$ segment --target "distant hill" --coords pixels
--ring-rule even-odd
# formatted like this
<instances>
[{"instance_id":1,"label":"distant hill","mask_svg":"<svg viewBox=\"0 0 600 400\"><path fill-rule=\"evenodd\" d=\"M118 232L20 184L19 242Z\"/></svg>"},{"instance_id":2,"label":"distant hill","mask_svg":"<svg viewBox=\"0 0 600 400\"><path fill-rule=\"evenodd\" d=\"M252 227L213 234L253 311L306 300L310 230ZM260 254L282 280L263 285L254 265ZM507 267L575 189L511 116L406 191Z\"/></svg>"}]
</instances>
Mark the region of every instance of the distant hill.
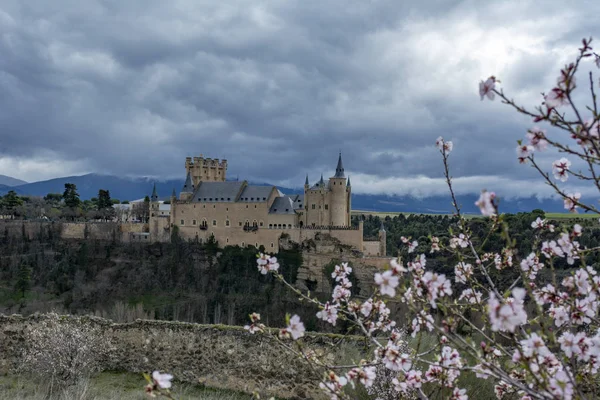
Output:
<instances>
[{"instance_id":1,"label":"distant hill","mask_svg":"<svg viewBox=\"0 0 600 400\"><path fill-rule=\"evenodd\" d=\"M85 175L64 177L20 185L11 189L15 190L20 194L35 196L44 196L49 193L63 193L65 183L72 183L76 184L81 199L89 199L93 197L97 197L99 189L109 189L111 198L122 200L134 200L151 195L154 182L151 178L123 178L109 175L91 174ZM156 181L158 194L162 197L169 196L173 189L179 190L183 185L183 180L168 180L166 181ZM7 190L0 188L0 193Z\"/></svg>"},{"instance_id":2,"label":"distant hill","mask_svg":"<svg viewBox=\"0 0 600 400\"><path fill-rule=\"evenodd\" d=\"M48 193L63 193L65 183L73 183L77 185L78 191L82 199L89 199L97 196L99 189L109 189L112 198L122 200L136 200L151 195L154 180L149 178L124 178L110 175L89 174L80 176L72 176L37 182L11 187L7 185L0 185L0 194L4 194L13 189L19 194L23 195L44 196ZM400 196L353 194L352 199L352 209L357 210L388 212L441 213L452 213L451 202L449 196L435 196L424 198L417 198L409 196ZM548 199L541 201L534 197L514 199L501 199L501 210L508 213L525 212L535 209L542 209L548 212L564 212L562 201L555 199ZM183 180L156 181L158 195L162 199L168 199L174 188L178 194L184 184ZM468 195L458 196L458 201L461 205L463 212L467 214L478 214L479 210L474 204L479 195ZM290 188L278 187L282 192L288 194L299 194L304 192L302 188ZM253 184L268 185L262 182Z\"/></svg>"},{"instance_id":3,"label":"distant hill","mask_svg":"<svg viewBox=\"0 0 600 400\"><path fill-rule=\"evenodd\" d=\"M11 187L16 186L27 184L27 182L19 179L13 178L9 176L3 175L0 174L0 185L3 186L7 186Z\"/></svg>"}]
</instances>

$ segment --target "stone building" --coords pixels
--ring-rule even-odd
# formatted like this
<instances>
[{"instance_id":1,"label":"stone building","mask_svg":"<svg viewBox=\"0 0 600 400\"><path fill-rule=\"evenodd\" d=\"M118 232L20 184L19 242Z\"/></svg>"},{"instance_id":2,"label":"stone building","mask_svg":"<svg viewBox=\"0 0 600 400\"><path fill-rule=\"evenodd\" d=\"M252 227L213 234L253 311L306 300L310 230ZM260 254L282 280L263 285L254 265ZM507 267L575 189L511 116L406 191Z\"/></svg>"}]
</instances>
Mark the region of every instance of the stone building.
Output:
<instances>
[{"instance_id":1,"label":"stone building","mask_svg":"<svg viewBox=\"0 0 600 400\"><path fill-rule=\"evenodd\" d=\"M185 162L186 174L185 183L178 198L174 190L171 196L170 215L161 215L157 194L154 190L151 197L149 227L152 240L167 241L175 228L182 238L205 241L213 234L219 245L264 246L267 252L277 252L279 248L279 239L283 236L298 243L314 237L319 232L328 234L359 251L372 255L380 255L386 243L363 243L362 221L358 227L351 227L351 180L346 178L340 153L334 176L325 181L322 175L318 182L311 186L307 176L304 187L304 194L285 195L277 187L252 185L245 181L226 181L227 161L200 157L188 157Z\"/></svg>"}]
</instances>

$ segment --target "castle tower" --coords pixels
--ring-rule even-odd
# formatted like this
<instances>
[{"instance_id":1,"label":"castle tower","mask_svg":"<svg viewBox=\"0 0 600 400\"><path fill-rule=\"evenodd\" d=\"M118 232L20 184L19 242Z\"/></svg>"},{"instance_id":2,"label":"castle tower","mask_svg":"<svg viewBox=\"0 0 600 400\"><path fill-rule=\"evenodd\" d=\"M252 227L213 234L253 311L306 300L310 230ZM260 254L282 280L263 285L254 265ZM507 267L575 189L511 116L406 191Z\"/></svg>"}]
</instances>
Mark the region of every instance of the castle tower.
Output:
<instances>
[{"instance_id":1,"label":"castle tower","mask_svg":"<svg viewBox=\"0 0 600 400\"><path fill-rule=\"evenodd\" d=\"M329 178L329 189L331 193L330 198L330 225L335 226L349 226L349 221L348 217L349 213L349 186L347 186L347 182L344 171L341 154L340 152L335 174L333 177Z\"/></svg>"},{"instance_id":2,"label":"castle tower","mask_svg":"<svg viewBox=\"0 0 600 400\"><path fill-rule=\"evenodd\" d=\"M186 178L186 180L181 192L180 193L180 200L185 201L190 201L193 195L194 189L194 185L192 182L191 173L188 171Z\"/></svg>"},{"instance_id":3,"label":"castle tower","mask_svg":"<svg viewBox=\"0 0 600 400\"><path fill-rule=\"evenodd\" d=\"M205 159L202 154L198 157L186 157L185 166L187 173L191 175L192 183L194 187L198 186L200 182L223 182L226 180L227 160L223 160L206 158Z\"/></svg>"},{"instance_id":4,"label":"castle tower","mask_svg":"<svg viewBox=\"0 0 600 400\"><path fill-rule=\"evenodd\" d=\"M380 228L378 236L379 238L379 254L382 258L386 256L386 252L387 242L386 244L387 236L386 231L384 226L383 219L382 219Z\"/></svg>"},{"instance_id":5,"label":"castle tower","mask_svg":"<svg viewBox=\"0 0 600 400\"><path fill-rule=\"evenodd\" d=\"M152 217L156 215L154 214L158 215L159 207L159 199L157 193L156 187L156 183L154 183L153 190L152 194L150 198L150 216Z\"/></svg>"},{"instance_id":6,"label":"castle tower","mask_svg":"<svg viewBox=\"0 0 600 400\"><path fill-rule=\"evenodd\" d=\"M346 189L347 195L347 205L348 203L347 211L348 209L347 216L347 226L351 226L351 210L352 212L351 203L351 188L350 177L348 177L347 185Z\"/></svg>"}]
</instances>

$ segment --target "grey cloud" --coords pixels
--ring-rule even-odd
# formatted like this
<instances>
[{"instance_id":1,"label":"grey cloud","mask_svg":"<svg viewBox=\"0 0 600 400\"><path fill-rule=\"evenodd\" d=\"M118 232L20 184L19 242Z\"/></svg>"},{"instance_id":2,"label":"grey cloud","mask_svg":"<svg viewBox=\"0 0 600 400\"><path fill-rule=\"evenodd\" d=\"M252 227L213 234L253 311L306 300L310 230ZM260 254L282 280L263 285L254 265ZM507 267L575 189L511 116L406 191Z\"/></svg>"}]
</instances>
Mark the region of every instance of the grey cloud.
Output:
<instances>
[{"instance_id":1,"label":"grey cloud","mask_svg":"<svg viewBox=\"0 0 600 400\"><path fill-rule=\"evenodd\" d=\"M10 161L0 165L22 165L21 179L36 180L36 170L51 153L69 174L75 171L171 177L183 174L183 157L200 154L230 159L230 174L254 180L302 184L305 172L315 179L334 168L338 150L343 150L347 172L379 182L423 176L433 179L441 177L441 163L432 142L441 135L454 141L453 175L531 179L535 175L515 162L515 140L522 138L531 121L496 103L480 102L476 88L478 80L501 72L505 89L530 106L539 100L539 92L552 86L565 51L575 50L581 37L594 32L588 17L598 6L588 4L585 15L579 4L520 2L433 1L401 4L394 0L350 1L188 1L32 1L5 0L0 7L0 91L1 156Z\"/></svg>"}]
</instances>

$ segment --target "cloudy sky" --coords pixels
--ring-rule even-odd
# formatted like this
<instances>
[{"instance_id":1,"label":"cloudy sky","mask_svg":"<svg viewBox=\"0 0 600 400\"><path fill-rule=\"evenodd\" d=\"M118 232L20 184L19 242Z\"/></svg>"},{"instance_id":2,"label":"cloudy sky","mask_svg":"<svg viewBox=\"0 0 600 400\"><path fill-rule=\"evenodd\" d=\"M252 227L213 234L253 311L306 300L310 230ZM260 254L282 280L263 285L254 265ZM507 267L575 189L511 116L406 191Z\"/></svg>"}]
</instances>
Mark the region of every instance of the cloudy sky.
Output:
<instances>
[{"instance_id":1,"label":"cloudy sky","mask_svg":"<svg viewBox=\"0 0 600 400\"><path fill-rule=\"evenodd\" d=\"M582 37L600 36L596 16L600 14L600 2L589 0L562 1L324 0L87 0L0 0L0 173L29 181L90 172L163 178L182 177L186 155L229 159L229 176L290 186L301 186L307 172L312 181L332 174L340 149L355 192L427 195L445 193L440 158L433 145L438 135L454 141L453 170L461 194L489 188L508 196L549 193L530 170L515 160L515 143L533 123L498 102L481 102L476 88L479 80L494 74L501 79L504 90L529 108L539 103L540 93L553 87L559 70L576 52ZM548 166L556 156L544 155Z\"/></svg>"}]
</instances>

